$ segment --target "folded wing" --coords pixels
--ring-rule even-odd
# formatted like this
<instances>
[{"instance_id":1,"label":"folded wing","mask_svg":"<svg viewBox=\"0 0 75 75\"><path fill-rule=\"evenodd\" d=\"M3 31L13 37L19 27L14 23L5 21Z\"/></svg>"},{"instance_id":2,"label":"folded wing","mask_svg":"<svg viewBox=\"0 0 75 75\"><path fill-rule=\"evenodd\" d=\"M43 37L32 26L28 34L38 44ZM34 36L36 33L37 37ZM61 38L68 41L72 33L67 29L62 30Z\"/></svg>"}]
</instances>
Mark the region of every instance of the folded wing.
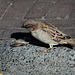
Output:
<instances>
[{"instance_id":1,"label":"folded wing","mask_svg":"<svg viewBox=\"0 0 75 75\"><path fill-rule=\"evenodd\" d=\"M44 23L46 24L43 23L42 27L41 27L43 31L47 33L50 37L51 39L57 42L61 42L59 41L69 39L72 38L63 33L58 29L56 27L49 23Z\"/></svg>"}]
</instances>

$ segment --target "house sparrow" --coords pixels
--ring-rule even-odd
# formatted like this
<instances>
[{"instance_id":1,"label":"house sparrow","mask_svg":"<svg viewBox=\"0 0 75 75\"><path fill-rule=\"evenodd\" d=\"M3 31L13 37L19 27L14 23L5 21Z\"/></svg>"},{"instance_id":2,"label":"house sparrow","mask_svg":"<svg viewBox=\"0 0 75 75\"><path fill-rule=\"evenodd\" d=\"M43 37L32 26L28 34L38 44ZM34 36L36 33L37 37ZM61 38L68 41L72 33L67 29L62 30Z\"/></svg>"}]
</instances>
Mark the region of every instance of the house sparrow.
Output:
<instances>
[{"instance_id":1,"label":"house sparrow","mask_svg":"<svg viewBox=\"0 0 75 75\"><path fill-rule=\"evenodd\" d=\"M49 23L44 23L34 19L30 19L26 21L23 27L24 28L28 28L30 31L33 37L34 37L44 43L49 44L50 48L49 48L46 50L43 51L46 52L55 45L62 44L71 44L75 45L75 39L73 39L69 36L68 36L62 32L58 29L56 29L58 28Z\"/></svg>"},{"instance_id":2,"label":"house sparrow","mask_svg":"<svg viewBox=\"0 0 75 75\"><path fill-rule=\"evenodd\" d=\"M49 23L44 23L39 21L35 19L30 19L28 20L27 20L23 26L22 27L22 28L26 28L29 29L30 33L31 31L32 36L44 43L49 44L50 48L46 49L48 50L40 51L41 52L48 52L49 49L53 48L54 45L63 44L71 44L75 45L75 39L73 39L69 36L68 36L62 32L58 29L56 29L58 28L53 25ZM12 46L16 45L17 46L21 45L21 41L20 43L16 42L17 43L12 45ZM24 45L24 42L22 41L23 42L22 45Z\"/></svg>"}]
</instances>

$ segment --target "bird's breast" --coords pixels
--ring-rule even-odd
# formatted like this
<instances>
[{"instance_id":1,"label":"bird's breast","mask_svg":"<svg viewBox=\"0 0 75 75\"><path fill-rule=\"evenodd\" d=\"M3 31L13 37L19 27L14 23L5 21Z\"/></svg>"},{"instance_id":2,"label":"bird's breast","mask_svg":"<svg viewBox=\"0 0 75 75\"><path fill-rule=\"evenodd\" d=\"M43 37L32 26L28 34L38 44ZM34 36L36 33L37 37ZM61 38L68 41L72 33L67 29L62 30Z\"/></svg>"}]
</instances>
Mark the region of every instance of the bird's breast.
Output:
<instances>
[{"instance_id":1,"label":"bird's breast","mask_svg":"<svg viewBox=\"0 0 75 75\"><path fill-rule=\"evenodd\" d=\"M40 29L39 29L35 31L33 31L31 32L34 37L39 40L47 44L54 43L53 39L52 41L50 37L50 36Z\"/></svg>"}]
</instances>

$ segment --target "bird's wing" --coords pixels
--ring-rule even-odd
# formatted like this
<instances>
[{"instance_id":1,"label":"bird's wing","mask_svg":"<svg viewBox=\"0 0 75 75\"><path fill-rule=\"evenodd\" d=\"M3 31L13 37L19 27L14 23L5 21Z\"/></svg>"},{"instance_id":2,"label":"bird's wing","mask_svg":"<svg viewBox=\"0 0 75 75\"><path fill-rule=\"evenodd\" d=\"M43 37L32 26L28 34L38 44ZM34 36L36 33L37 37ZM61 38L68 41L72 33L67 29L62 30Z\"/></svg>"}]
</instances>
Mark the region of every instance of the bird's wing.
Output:
<instances>
[{"instance_id":1,"label":"bird's wing","mask_svg":"<svg viewBox=\"0 0 75 75\"><path fill-rule=\"evenodd\" d=\"M56 27L49 23L44 23L46 24L43 23L42 27L41 27L43 31L49 35L51 39L57 42L61 42L59 41L69 39L72 38L63 33L58 29Z\"/></svg>"}]
</instances>

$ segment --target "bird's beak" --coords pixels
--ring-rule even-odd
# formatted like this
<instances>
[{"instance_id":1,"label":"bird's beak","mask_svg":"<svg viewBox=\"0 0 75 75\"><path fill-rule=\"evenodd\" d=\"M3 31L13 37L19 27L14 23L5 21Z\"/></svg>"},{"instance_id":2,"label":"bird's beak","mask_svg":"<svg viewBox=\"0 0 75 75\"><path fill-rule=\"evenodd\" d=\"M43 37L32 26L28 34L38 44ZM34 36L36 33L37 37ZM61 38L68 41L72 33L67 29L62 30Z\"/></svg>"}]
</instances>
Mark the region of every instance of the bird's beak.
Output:
<instances>
[{"instance_id":1,"label":"bird's beak","mask_svg":"<svg viewBox=\"0 0 75 75\"><path fill-rule=\"evenodd\" d=\"M27 25L22 25L21 28L29 28L29 27L28 23Z\"/></svg>"}]
</instances>

